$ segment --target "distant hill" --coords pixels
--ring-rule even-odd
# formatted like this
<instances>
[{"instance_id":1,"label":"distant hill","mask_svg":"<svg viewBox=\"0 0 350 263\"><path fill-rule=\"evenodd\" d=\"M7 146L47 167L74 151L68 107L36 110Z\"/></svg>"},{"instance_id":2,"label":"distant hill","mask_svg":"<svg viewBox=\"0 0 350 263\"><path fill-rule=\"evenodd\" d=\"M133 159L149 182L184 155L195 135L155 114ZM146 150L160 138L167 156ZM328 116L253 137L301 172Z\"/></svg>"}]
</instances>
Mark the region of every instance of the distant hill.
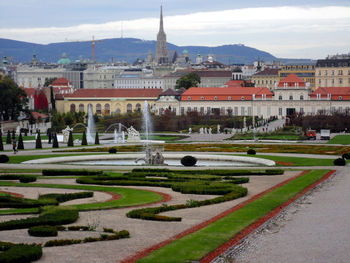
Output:
<instances>
[{"instance_id":1,"label":"distant hill","mask_svg":"<svg viewBox=\"0 0 350 263\"><path fill-rule=\"evenodd\" d=\"M39 61L44 62L57 62L61 57L62 53L66 53L68 58L74 61L81 58L84 59L91 58L91 41L79 42L67 42L53 43L45 45L18 41L0 38L0 56L12 57L14 62L30 62L35 52ZM193 62L199 51L202 56L210 54L214 54L217 60L226 64L244 64L251 63L259 58L264 61L273 61L278 59L267 52L239 44L227 45L213 47L201 46L177 46L168 42L168 49L177 51L178 55L181 55L183 50L187 50ZM123 60L129 62L133 62L138 58L145 59L149 50L154 54L155 53L156 41L150 41L133 38L116 38L112 39L104 39L100 42L96 42L95 49L95 53L96 61L105 62L111 61L112 56L114 60Z\"/></svg>"}]
</instances>

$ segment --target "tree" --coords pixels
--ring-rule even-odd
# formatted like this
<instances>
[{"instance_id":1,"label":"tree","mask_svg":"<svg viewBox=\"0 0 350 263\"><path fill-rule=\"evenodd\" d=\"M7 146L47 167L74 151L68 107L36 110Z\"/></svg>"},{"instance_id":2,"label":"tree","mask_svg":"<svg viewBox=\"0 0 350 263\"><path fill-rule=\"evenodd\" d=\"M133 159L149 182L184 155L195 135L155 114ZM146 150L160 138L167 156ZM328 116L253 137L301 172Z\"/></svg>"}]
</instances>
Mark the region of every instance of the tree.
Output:
<instances>
[{"instance_id":1,"label":"tree","mask_svg":"<svg viewBox=\"0 0 350 263\"><path fill-rule=\"evenodd\" d=\"M23 150L24 149L24 145L23 141L22 134L20 133L18 141L18 144L17 149L19 149Z\"/></svg>"},{"instance_id":2,"label":"tree","mask_svg":"<svg viewBox=\"0 0 350 263\"><path fill-rule=\"evenodd\" d=\"M98 133L96 130L95 140L95 144L97 145L101 144L99 142L99 138Z\"/></svg>"},{"instance_id":3,"label":"tree","mask_svg":"<svg viewBox=\"0 0 350 263\"><path fill-rule=\"evenodd\" d=\"M83 132L81 145L88 145L86 136L86 132L84 130Z\"/></svg>"},{"instance_id":4,"label":"tree","mask_svg":"<svg viewBox=\"0 0 350 263\"><path fill-rule=\"evenodd\" d=\"M19 88L15 82L9 77L5 75L5 77L0 78L0 102L1 100L0 107L0 117L4 120L10 120L8 119L15 120L19 116L20 112L24 110L24 108L28 101L26 93L23 89Z\"/></svg>"},{"instance_id":5,"label":"tree","mask_svg":"<svg viewBox=\"0 0 350 263\"><path fill-rule=\"evenodd\" d=\"M182 77L176 81L176 89L184 88L187 89L191 87L197 87L200 82L201 84L200 76L197 74L193 72L190 73Z\"/></svg>"},{"instance_id":6,"label":"tree","mask_svg":"<svg viewBox=\"0 0 350 263\"><path fill-rule=\"evenodd\" d=\"M3 151L4 150L2 138L2 134L1 127L0 128L0 151Z\"/></svg>"},{"instance_id":7,"label":"tree","mask_svg":"<svg viewBox=\"0 0 350 263\"><path fill-rule=\"evenodd\" d=\"M37 133L36 144L36 149L42 149L42 144L40 134L40 132Z\"/></svg>"},{"instance_id":8,"label":"tree","mask_svg":"<svg viewBox=\"0 0 350 263\"><path fill-rule=\"evenodd\" d=\"M68 143L67 141L67 146L73 147L74 146L72 132L71 130L69 133Z\"/></svg>"},{"instance_id":9,"label":"tree","mask_svg":"<svg viewBox=\"0 0 350 263\"><path fill-rule=\"evenodd\" d=\"M12 139L16 138L15 137L15 132L16 131L12 130Z\"/></svg>"},{"instance_id":10,"label":"tree","mask_svg":"<svg viewBox=\"0 0 350 263\"><path fill-rule=\"evenodd\" d=\"M9 129L7 133L6 144L11 144L11 134Z\"/></svg>"},{"instance_id":11,"label":"tree","mask_svg":"<svg viewBox=\"0 0 350 263\"><path fill-rule=\"evenodd\" d=\"M53 81L54 81L58 78L54 77L53 78L49 78L45 79L44 87L47 87L51 85Z\"/></svg>"},{"instance_id":12,"label":"tree","mask_svg":"<svg viewBox=\"0 0 350 263\"><path fill-rule=\"evenodd\" d=\"M51 147L55 148L59 148L58 139L57 140L57 135L58 134L54 133L53 138L53 146Z\"/></svg>"}]
</instances>

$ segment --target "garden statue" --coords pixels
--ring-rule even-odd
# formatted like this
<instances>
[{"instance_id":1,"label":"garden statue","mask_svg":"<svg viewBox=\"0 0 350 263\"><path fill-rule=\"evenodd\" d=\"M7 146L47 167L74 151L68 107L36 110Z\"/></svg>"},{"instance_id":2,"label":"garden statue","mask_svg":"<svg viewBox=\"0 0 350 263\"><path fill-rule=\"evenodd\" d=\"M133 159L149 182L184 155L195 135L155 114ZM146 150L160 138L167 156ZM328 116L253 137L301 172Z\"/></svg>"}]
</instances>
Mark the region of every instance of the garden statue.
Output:
<instances>
[{"instance_id":1,"label":"garden statue","mask_svg":"<svg viewBox=\"0 0 350 263\"><path fill-rule=\"evenodd\" d=\"M141 141L140 137L140 133L134 128L131 125L131 127L127 129L128 139L127 137L127 142L139 142Z\"/></svg>"},{"instance_id":2,"label":"garden statue","mask_svg":"<svg viewBox=\"0 0 350 263\"><path fill-rule=\"evenodd\" d=\"M66 143L68 142L69 134L72 130L73 132L73 128L70 128L67 124L67 127L66 128L62 130L63 138L63 142Z\"/></svg>"}]
</instances>

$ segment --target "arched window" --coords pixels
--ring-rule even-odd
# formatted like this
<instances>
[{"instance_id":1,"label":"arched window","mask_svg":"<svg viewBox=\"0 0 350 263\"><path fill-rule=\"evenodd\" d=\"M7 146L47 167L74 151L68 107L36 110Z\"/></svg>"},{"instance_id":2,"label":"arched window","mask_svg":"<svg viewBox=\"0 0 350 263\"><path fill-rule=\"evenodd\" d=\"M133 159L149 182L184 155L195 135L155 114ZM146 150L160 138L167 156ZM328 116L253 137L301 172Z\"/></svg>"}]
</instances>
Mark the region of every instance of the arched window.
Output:
<instances>
[{"instance_id":1,"label":"arched window","mask_svg":"<svg viewBox=\"0 0 350 263\"><path fill-rule=\"evenodd\" d=\"M84 104L79 104L79 112L84 112Z\"/></svg>"},{"instance_id":2,"label":"arched window","mask_svg":"<svg viewBox=\"0 0 350 263\"><path fill-rule=\"evenodd\" d=\"M70 106L70 110L71 112L75 112L76 111L76 107L75 104L71 104Z\"/></svg>"},{"instance_id":3,"label":"arched window","mask_svg":"<svg viewBox=\"0 0 350 263\"><path fill-rule=\"evenodd\" d=\"M189 97L188 95L187 100L190 101L191 99L190 95Z\"/></svg>"},{"instance_id":4,"label":"arched window","mask_svg":"<svg viewBox=\"0 0 350 263\"><path fill-rule=\"evenodd\" d=\"M121 114L121 112L120 108L117 108L116 111L117 114Z\"/></svg>"},{"instance_id":5,"label":"arched window","mask_svg":"<svg viewBox=\"0 0 350 263\"><path fill-rule=\"evenodd\" d=\"M242 95L241 100L245 100L245 97L243 96Z\"/></svg>"},{"instance_id":6,"label":"arched window","mask_svg":"<svg viewBox=\"0 0 350 263\"><path fill-rule=\"evenodd\" d=\"M132 104L128 103L130 104L127 104L127 112L132 112Z\"/></svg>"},{"instance_id":7,"label":"arched window","mask_svg":"<svg viewBox=\"0 0 350 263\"><path fill-rule=\"evenodd\" d=\"M110 105L109 104L105 104L104 109L104 115L110 115Z\"/></svg>"},{"instance_id":8,"label":"arched window","mask_svg":"<svg viewBox=\"0 0 350 263\"><path fill-rule=\"evenodd\" d=\"M141 106L138 102L136 105L136 111L140 112L141 110Z\"/></svg>"},{"instance_id":9,"label":"arched window","mask_svg":"<svg viewBox=\"0 0 350 263\"><path fill-rule=\"evenodd\" d=\"M214 98L215 102L218 98L216 95Z\"/></svg>"},{"instance_id":10,"label":"arched window","mask_svg":"<svg viewBox=\"0 0 350 263\"><path fill-rule=\"evenodd\" d=\"M96 107L96 114L101 114L102 113L101 110L101 104L97 104Z\"/></svg>"}]
</instances>

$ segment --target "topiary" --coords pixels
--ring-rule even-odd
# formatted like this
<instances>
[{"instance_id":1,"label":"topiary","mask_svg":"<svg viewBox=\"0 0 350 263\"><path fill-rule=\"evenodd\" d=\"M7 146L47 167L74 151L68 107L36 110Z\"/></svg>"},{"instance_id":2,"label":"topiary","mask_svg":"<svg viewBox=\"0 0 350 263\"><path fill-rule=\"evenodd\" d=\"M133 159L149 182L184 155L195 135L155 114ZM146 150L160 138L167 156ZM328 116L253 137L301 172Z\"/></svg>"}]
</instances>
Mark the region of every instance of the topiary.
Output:
<instances>
[{"instance_id":1,"label":"topiary","mask_svg":"<svg viewBox=\"0 0 350 263\"><path fill-rule=\"evenodd\" d=\"M83 132L81 145L88 145L86 136L86 132L84 130Z\"/></svg>"},{"instance_id":2,"label":"topiary","mask_svg":"<svg viewBox=\"0 0 350 263\"><path fill-rule=\"evenodd\" d=\"M2 138L1 126L0 129L0 151L3 151L4 150Z\"/></svg>"},{"instance_id":3,"label":"topiary","mask_svg":"<svg viewBox=\"0 0 350 263\"><path fill-rule=\"evenodd\" d=\"M20 132L18 143L17 149L22 149L23 151L24 147L22 135Z\"/></svg>"},{"instance_id":4,"label":"topiary","mask_svg":"<svg viewBox=\"0 0 350 263\"><path fill-rule=\"evenodd\" d=\"M37 178L34 176L24 176L20 177L19 181L22 183L26 183L35 182Z\"/></svg>"},{"instance_id":5,"label":"topiary","mask_svg":"<svg viewBox=\"0 0 350 263\"><path fill-rule=\"evenodd\" d=\"M253 149L248 149L247 154L251 155L255 155L256 153L257 152Z\"/></svg>"},{"instance_id":6,"label":"topiary","mask_svg":"<svg viewBox=\"0 0 350 263\"><path fill-rule=\"evenodd\" d=\"M6 144L11 144L11 135L9 129L7 133Z\"/></svg>"},{"instance_id":7,"label":"topiary","mask_svg":"<svg viewBox=\"0 0 350 263\"><path fill-rule=\"evenodd\" d=\"M42 144L40 134L41 133L37 133L36 144L36 149L42 149Z\"/></svg>"},{"instance_id":8,"label":"topiary","mask_svg":"<svg viewBox=\"0 0 350 263\"><path fill-rule=\"evenodd\" d=\"M51 147L55 148L59 148L58 139L57 140L57 135L56 132L53 136L53 145L52 143L53 146Z\"/></svg>"},{"instance_id":9,"label":"topiary","mask_svg":"<svg viewBox=\"0 0 350 263\"><path fill-rule=\"evenodd\" d=\"M6 155L0 155L0 163L7 163L9 161L9 157Z\"/></svg>"},{"instance_id":10,"label":"topiary","mask_svg":"<svg viewBox=\"0 0 350 263\"><path fill-rule=\"evenodd\" d=\"M95 139L95 144L98 145L100 144L99 139L98 132L96 132Z\"/></svg>"},{"instance_id":11,"label":"topiary","mask_svg":"<svg viewBox=\"0 0 350 263\"><path fill-rule=\"evenodd\" d=\"M67 141L67 146L72 147L74 146L72 132L71 130L69 133L68 143Z\"/></svg>"},{"instance_id":12,"label":"topiary","mask_svg":"<svg viewBox=\"0 0 350 263\"><path fill-rule=\"evenodd\" d=\"M181 160L181 164L185 166L195 166L197 162L197 159L195 157L191 156L184 156Z\"/></svg>"},{"instance_id":13,"label":"topiary","mask_svg":"<svg viewBox=\"0 0 350 263\"><path fill-rule=\"evenodd\" d=\"M110 147L112 148L109 148L108 152L109 150L109 153L113 154L117 153L117 149L114 147Z\"/></svg>"},{"instance_id":14,"label":"topiary","mask_svg":"<svg viewBox=\"0 0 350 263\"><path fill-rule=\"evenodd\" d=\"M350 160L350 153L344 153L342 156L343 159Z\"/></svg>"},{"instance_id":15,"label":"topiary","mask_svg":"<svg viewBox=\"0 0 350 263\"><path fill-rule=\"evenodd\" d=\"M41 226L34 226L29 228L28 230L28 234L32 236L43 237L53 236L57 236L58 232L56 227L55 226L43 225Z\"/></svg>"},{"instance_id":16,"label":"topiary","mask_svg":"<svg viewBox=\"0 0 350 263\"><path fill-rule=\"evenodd\" d=\"M340 166L345 166L346 164L346 163L345 159L341 158L336 158L338 159L335 159L333 163L335 164L333 165Z\"/></svg>"}]
</instances>

